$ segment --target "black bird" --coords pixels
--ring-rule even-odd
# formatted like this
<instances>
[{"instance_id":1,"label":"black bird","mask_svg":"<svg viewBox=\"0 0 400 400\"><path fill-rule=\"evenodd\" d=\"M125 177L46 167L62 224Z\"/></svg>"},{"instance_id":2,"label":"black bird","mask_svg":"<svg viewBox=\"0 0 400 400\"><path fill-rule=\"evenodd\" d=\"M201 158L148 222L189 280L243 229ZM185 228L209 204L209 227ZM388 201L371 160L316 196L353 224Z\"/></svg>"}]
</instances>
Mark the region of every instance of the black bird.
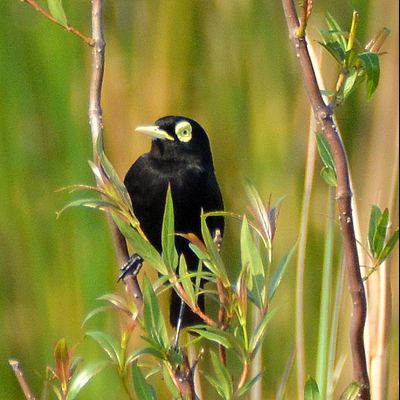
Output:
<instances>
[{"instance_id":1,"label":"black bird","mask_svg":"<svg viewBox=\"0 0 400 400\"><path fill-rule=\"evenodd\" d=\"M176 233L193 233L201 239L200 213L202 209L206 212L223 210L223 202L220 190L215 176L211 150L208 137L204 129L194 120L180 116L167 116L157 120L154 125L137 127L136 131L152 137L151 150L137 159L125 176L124 183L130 196L134 212L146 236L153 246L161 253L161 232L167 189L170 183L174 208L175 228ZM179 328L201 323L202 319L189 308L173 290L171 294L170 313L170 323L175 327ZM175 241L177 251L179 255L184 254L189 271L198 271L198 258L189 247L189 240L177 235ZM207 218L207 223L212 235L217 238L222 238L224 223L223 217L214 216ZM204 312L204 296L200 295L198 299L199 306Z\"/></svg>"}]
</instances>

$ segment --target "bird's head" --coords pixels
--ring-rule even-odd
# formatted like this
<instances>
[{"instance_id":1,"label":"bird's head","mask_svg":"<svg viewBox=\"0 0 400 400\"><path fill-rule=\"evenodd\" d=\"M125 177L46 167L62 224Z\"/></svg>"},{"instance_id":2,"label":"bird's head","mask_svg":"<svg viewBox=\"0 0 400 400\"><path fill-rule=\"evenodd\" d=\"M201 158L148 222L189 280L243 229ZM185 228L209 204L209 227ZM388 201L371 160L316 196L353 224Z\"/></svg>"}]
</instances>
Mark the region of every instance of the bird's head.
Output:
<instances>
[{"instance_id":1,"label":"bird's head","mask_svg":"<svg viewBox=\"0 0 400 400\"><path fill-rule=\"evenodd\" d=\"M207 134L200 124L189 118L181 116L167 116L157 120L154 125L140 126L135 129L136 131L149 136L153 139L151 153L154 156L166 160L187 161L195 159L203 163L212 163L212 158L210 146Z\"/></svg>"}]
</instances>

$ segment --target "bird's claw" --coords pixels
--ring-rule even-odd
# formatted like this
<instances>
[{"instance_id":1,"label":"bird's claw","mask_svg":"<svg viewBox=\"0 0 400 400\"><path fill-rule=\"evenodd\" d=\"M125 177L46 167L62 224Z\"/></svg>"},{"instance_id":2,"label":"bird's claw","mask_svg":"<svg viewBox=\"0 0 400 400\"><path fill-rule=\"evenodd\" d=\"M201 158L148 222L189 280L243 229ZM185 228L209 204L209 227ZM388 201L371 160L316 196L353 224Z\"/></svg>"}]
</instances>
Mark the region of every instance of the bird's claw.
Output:
<instances>
[{"instance_id":1,"label":"bird's claw","mask_svg":"<svg viewBox=\"0 0 400 400\"><path fill-rule=\"evenodd\" d=\"M118 282L123 279L128 275L132 275L133 277L137 276L143 265L144 259L137 253L133 253L129 258L125 265L121 268L121 273L118 279Z\"/></svg>"}]
</instances>

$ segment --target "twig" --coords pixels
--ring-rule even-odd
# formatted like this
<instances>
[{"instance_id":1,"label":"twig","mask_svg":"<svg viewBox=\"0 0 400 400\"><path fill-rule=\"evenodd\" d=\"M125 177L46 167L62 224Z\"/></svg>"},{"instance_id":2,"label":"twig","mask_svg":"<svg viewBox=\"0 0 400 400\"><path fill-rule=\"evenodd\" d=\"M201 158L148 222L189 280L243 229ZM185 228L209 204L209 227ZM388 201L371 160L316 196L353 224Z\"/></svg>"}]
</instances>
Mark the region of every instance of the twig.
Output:
<instances>
[{"instance_id":1,"label":"twig","mask_svg":"<svg viewBox=\"0 0 400 400\"><path fill-rule=\"evenodd\" d=\"M86 37L86 36L69 24L68 23L65 25L61 23L45 10L33 0L21 0L22 2L26 2L31 5L39 12L47 18L53 22L63 27L68 31L71 32L76 35L80 38L86 43L93 48L94 44L94 39Z\"/></svg>"},{"instance_id":2,"label":"twig","mask_svg":"<svg viewBox=\"0 0 400 400\"><path fill-rule=\"evenodd\" d=\"M24 375L20 364L18 360L14 359L9 359L8 361L10 366L11 366L18 381L22 389L27 400L35 400L35 397L28 384Z\"/></svg>"},{"instance_id":3,"label":"twig","mask_svg":"<svg viewBox=\"0 0 400 400\"><path fill-rule=\"evenodd\" d=\"M350 332L350 339L352 355L354 380L360 384L360 393L358 398L364 400L370 400L370 390L363 336L367 309L364 287L360 271L356 240L354 230L351 203L352 192L350 185L347 157L340 137L337 131L332 111L324 102L319 88L304 36L298 36L299 21L293 0L282 0L283 7L289 31L289 36L295 51L296 56L299 61L310 102L312 106L315 118L333 153L337 175L337 181L336 196L344 248L349 285L353 305L353 309Z\"/></svg>"},{"instance_id":4,"label":"twig","mask_svg":"<svg viewBox=\"0 0 400 400\"><path fill-rule=\"evenodd\" d=\"M92 53L92 66L90 90L89 103L89 116L91 131L93 150L93 163L101 168L100 163L99 155L97 150L98 146L98 140L102 138L103 134L102 114L101 103L101 92L104 72L105 54L105 43L103 29L102 11L103 9L103 0L92 0L92 35L94 42ZM125 239L110 216L108 218L116 249L119 266L122 268L128 260L129 256L127 246ZM131 275L127 274L123 279L126 290L132 298L136 305L140 314L143 307L143 303L142 294L137 279Z\"/></svg>"}]
</instances>

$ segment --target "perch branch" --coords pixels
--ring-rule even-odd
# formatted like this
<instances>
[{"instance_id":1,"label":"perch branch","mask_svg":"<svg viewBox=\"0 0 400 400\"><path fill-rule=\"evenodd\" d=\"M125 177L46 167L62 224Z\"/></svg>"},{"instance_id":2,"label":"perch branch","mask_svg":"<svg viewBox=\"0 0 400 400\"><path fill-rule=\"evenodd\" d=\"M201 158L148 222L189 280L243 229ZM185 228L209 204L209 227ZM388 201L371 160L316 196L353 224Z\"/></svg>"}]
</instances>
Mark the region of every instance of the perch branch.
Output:
<instances>
[{"instance_id":1,"label":"perch branch","mask_svg":"<svg viewBox=\"0 0 400 400\"><path fill-rule=\"evenodd\" d=\"M370 389L363 337L367 308L365 292L360 270L353 220L351 202L352 193L350 183L347 157L333 118L333 112L324 102L316 78L304 35L299 30L300 24L293 0L282 0L283 7L289 31L289 37L300 65L309 99L313 109L314 116L333 153L337 175L336 197L338 206L339 217L346 261L346 266L353 309L350 332L350 340L352 355L354 380L360 384L360 392L358 398L364 400L370 400Z\"/></svg>"},{"instance_id":2,"label":"perch branch","mask_svg":"<svg viewBox=\"0 0 400 400\"><path fill-rule=\"evenodd\" d=\"M24 393L26 399L29 400L35 400L35 397L28 384L25 377L20 364L18 360L14 359L9 359L8 361L10 366L11 366L18 381Z\"/></svg>"},{"instance_id":3,"label":"perch branch","mask_svg":"<svg viewBox=\"0 0 400 400\"><path fill-rule=\"evenodd\" d=\"M103 0L92 0L92 37L94 41L94 45L92 51L92 66L90 90L89 101L89 117L93 148L93 158L94 164L101 168L99 156L97 149L98 147L98 140L103 137L103 130L101 100L101 92L104 72L105 54L105 43L103 29L102 11L103 9ZM109 215L108 219L113 237L119 265L122 268L129 259L129 255L125 239ZM127 274L123 279L127 291L134 301L140 313L143 307L142 294L137 279L131 275ZM98 185L101 184L98 180Z\"/></svg>"}]
</instances>

